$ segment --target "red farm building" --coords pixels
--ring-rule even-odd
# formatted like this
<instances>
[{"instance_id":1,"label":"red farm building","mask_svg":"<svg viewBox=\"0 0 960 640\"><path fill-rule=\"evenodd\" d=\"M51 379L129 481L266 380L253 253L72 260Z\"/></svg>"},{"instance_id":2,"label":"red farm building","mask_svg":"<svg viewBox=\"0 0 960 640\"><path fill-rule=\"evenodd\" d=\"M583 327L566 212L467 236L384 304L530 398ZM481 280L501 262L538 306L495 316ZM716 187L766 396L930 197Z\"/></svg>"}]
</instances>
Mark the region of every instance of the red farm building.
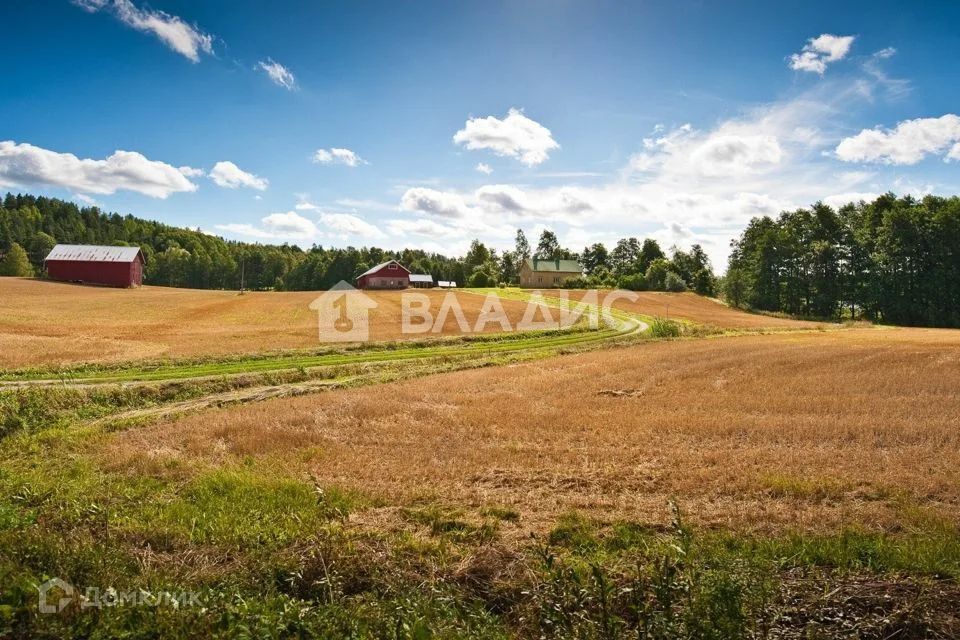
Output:
<instances>
[{"instance_id":1,"label":"red farm building","mask_svg":"<svg viewBox=\"0 0 960 640\"><path fill-rule=\"evenodd\" d=\"M139 247L80 245L57 244L46 257L45 264L48 277L55 280L121 287L141 286L143 278L144 257Z\"/></svg>"},{"instance_id":2,"label":"red farm building","mask_svg":"<svg viewBox=\"0 0 960 640\"><path fill-rule=\"evenodd\" d=\"M356 278L356 286L360 289L402 289L410 286L410 271L394 259L373 267Z\"/></svg>"}]
</instances>

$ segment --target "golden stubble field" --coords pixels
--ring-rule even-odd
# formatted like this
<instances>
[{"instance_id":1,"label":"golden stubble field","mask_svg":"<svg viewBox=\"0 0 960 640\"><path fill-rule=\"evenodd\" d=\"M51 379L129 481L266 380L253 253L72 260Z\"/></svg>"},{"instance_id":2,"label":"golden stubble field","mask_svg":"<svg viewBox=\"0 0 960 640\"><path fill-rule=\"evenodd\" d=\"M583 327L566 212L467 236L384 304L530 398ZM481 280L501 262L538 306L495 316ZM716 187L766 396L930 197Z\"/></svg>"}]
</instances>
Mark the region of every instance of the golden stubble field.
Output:
<instances>
[{"instance_id":1,"label":"golden stubble field","mask_svg":"<svg viewBox=\"0 0 960 640\"><path fill-rule=\"evenodd\" d=\"M240 297L237 292L148 287L136 289L113 289L17 278L0 278L0 368L96 362L132 361L165 357L190 357L262 352L319 346L316 313L308 307L321 292L249 292ZM745 313L693 294L641 293L638 303L618 302L618 308L653 315L665 315L669 305L670 316L727 328L804 328L812 325ZM367 292L379 305L371 314L371 339L376 340L402 339L400 293L395 291ZM462 291L454 292L471 327L479 314L484 297ZM526 303L505 299L501 302L513 325L522 318ZM429 296L435 314L447 292L434 289L416 291ZM461 332L454 317L449 315L440 335L455 335ZM498 324L490 323L486 331L500 331ZM571 299L578 299L582 292L571 292Z\"/></svg>"},{"instance_id":2,"label":"golden stubble field","mask_svg":"<svg viewBox=\"0 0 960 640\"><path fill-rule=\"evenodd\" d=\"M122 361L169 357L209 356L319 347L317 315L308 305L323 292L248 292L241 296L237 292L148 287L136 289L119 289L0 277L0 368L96 361ZM404 337L401 331L401 307L399 291L369 291L368 295L379 305L371 311L370 332L372 340L396 340ZM471 327L479 314L483 297L462 292L454 292ZM502 302L513 323L521 318L526 305L506 299ZM447 292L436 289L417 291L429 296L435 312ZM455 318L449 315L439 335L457 335L460 331ZM499 330L499 325L489 324L487 331Z\"/></svg>"},{"instance_id":3,"label":"golden stubble field","mask_svg":"<svg viewBox=\"0 0 960 640\"><path fill-rule=\"evenodd\" d=\"M662 523L668 499L676 498L690 520L704 525L752 531L834 531L845 524L897 531L913 516L959 520L960 512L960 331L909 329L854 329L652 343L561 357L538 362L438 375L406 382L222 409L117 434L104 451L104 464L118 471L164 475L252 458L272 462L320 483L358 490L381 504L351 516L358 523L389 527L397 507L436 502L476 513L492 506L514 509L521 517L512 530L518 538L553 525L558 516L574 511L605 521L624 519Z\"/></svg>"}]
</instances>

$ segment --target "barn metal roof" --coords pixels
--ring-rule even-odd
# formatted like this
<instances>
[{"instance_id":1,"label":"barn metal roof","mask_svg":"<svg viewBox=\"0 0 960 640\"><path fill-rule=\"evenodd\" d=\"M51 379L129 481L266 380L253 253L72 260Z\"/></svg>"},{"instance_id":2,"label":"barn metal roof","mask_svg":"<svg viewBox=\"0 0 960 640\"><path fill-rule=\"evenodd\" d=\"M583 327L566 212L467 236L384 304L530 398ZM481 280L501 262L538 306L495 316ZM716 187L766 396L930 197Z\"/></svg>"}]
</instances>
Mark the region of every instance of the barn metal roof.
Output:
<instances>
[{"instance_id":1,"label":"barn metal roof","mask_svg":"<svg viewBox=\"0 0 960 640\"><path fill-rule=\"evenodd\" d=\"M407 269L401 264L396 260L392 259L377 265L369 269L363 273L356 277L359 279L364 276L374 273L378 271L384 267L392 263L396 264L406 271Z\"/></svg>"},{"instance_id":2,"label":"barn metal roof","mask_svg":"<svg viewBox=\"0 0 960 640\"><path fill-rule=\"evenodd\" d=\"M138 247L57 244L46 257L45 261L55 260L68 261L113 262L133 262L141 251Z\"/></svg>"},{"instance_id":3,"label":"barn metal roof","mask_svg":"<svg viewBox=\"0 0 960 640\"><path fill-rule=\"evenodd\" d=\"M431 283L433 282L433 277L429 274L409 274L409 281L412 283L416 282Z\"/></svg>"}]
</instances>

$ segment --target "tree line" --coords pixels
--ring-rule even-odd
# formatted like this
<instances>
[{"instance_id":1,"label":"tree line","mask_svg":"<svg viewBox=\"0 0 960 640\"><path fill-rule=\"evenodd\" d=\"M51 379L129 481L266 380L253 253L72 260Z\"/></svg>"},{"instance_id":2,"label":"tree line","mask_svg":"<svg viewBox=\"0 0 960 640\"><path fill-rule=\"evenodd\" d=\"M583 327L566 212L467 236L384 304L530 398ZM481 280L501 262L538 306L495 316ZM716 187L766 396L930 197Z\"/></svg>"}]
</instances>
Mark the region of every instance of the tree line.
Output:
<instances>
[{"instance_id":1,"label":"tree line","mask_svg":"<svg viewBox=\"0 0 960 640\"><path fill-rule=\"evenodd\" d=\"M820 202L810 208L784 212L775 219L768 217L754 218L732 246L723 289L726 298L734 305L769 311L831 319L849 318L919 326L960 327L960 197L927 196L921 199L888 193L871 202L851 203L836 210Z\"/></svg>"},{"instance_id":2,"label":"tree line","mask_svg":"<svg viewBox=\"0 0 960 640\"><path fill-rule=\"evenodd\" d=\"M594 243L578 253L562 247L555 233L548 229L542 232L536 247L532 248L523 230L517 230L514 248L498 253L475 240L465 259L469 275L467 282L470 286L495 286L498 282L513 283L518 282L520 268L524 261L531 258L547 260L568 259L578 260L583 268L583 276L569 279L564 285L568 288L618 287L634 290L684 291L690 289L704 295L715 295L716 280L709 259L700 245L695 245L687 252L673 246L669 258L655 239L638 240L634 237L620 239L611 251L602 243Z\"/></svg>"},{"instance_id":3,"label":"tree line","mask_svg":"<svg viewBox=\"0 0 960 640\"><path fill-rule=\"evenodd\" d=\"M140 246L145 258L144 280L147 284L204 289L301 290L328 289L341 280L351 282L360 273L381 262L396 258L415 272L432 274L435 278L463 282L466 276L463 261L418 250L389 251L377 248L328 248L314 246L306 250L291 244L274 245L231 241L195 230L179 228L130 216L103 212L97 207L78 207L75 203L54 198L7 194L0 205L0 275L32 275L42 273L44 259L56 243Z\"/></svg>"},{"instance_id":4,"label":"tree line","mask_svg":"<svg viewBox=\"0 0 960 640\"><path fill-rule=\"evenodd\" d=\"M78 207L75 203L54 198L7 194L0 205L0 275L28 276L42 273L44 259L56 243L139 246L146 257L144 280L147 284L207 289L300 290L325 290L342 280L351 282L368 268L396 258L413 272L431 274L435 280L447 280L471 286L493 286L518 283L521 262L528 258L580 260L584 267L583 276L568 283L570 287L619 286L633 289L692 290L712 295L715 279L705 254L697 244L688 253L674 248L669 258L654 240L621 239L610 252L600 243L587 247L579 254L561 246L555 232L544 230L536 247L532 249L523 231L518 229L514 249L498 252L475 239L462 259L411 249L393 251L372 247L323 248L317 245L305 250L295 245L269 245L231 241L197 231L103 211L96 207Z\"/></svg>"}]
</instances>

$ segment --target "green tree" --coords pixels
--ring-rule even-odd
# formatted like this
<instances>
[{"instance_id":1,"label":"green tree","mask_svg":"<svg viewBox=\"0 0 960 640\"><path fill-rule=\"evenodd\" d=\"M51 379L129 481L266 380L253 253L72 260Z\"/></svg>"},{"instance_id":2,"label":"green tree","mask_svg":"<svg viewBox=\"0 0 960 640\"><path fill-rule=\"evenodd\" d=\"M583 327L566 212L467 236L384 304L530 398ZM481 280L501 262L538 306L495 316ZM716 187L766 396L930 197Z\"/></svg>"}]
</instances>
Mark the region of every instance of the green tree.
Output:
<instances>
[{"instance_id":1,"label":"green tree","mask_svg":"<svg viewBox=\"0 0 960 640\"><path fill-rule=\"evenodd\" d=\"M660 258L652 262L644 275L644 279L647 289L662 291L666 289L666 278L668 273L671 273L672 265L668 260Z\"/></svg>"},{"instance_id":2,"label":"green tree","mask_svg":"<svg viewBox=\"0 0 960 640\"><path fill-rule=\"evenodd\" d=\"M596 273L598 269L602 268L606 270L609 268L609 254L605 246L601 243L597 243L585 248L582 254L582 263L587 275L592 275Z\"/></svg>"},{"instance_id":3,"label":"green tree","mask_svg":"<svg viewBox=\"0 0 960 640\"><path fill-rule=\"evenodd\" d=\"M29 254L32 264L41 269L46 257L57 243L55 239L48 234L41 231L34 234L31 238L29 244Z\"/></svg>"},{"instance_id":4,"label":"green tree","mask_svg":"<svg viewBox=\"0 0 960 640\"><path fill-rule=\"evenodd\" d=\"M614 248L610 253L609 260L609 265L612 271L619 276L640 273L646 273L638 271L641 247L637 238L632 237L627 239L620 239Z\"/></svg>"},{"instance_id":5,"label":"green tree","mask_svg":"<svg viewBox=\"0 0 960 640\"><path fill-rule=\"evenodd\" d=\"M34 271L27 254L27 253L19 243L13 243L10 249L0 262L0 276L26 277L30 277L34 275Z\"/></svg>"},{"instance_id":6,"label":"green tree","mask_svg":"<svg viewBox=\"0 0 960 640\"><path fill-rule=\"evenodd\" d=\"M491 252L480 240L474 239L471 244L467 254L464 259L465 266L468 272L472 272L474 268L485 263L491 259Z\"/></svg>"},{"instance_id":7,"label":"green tree","mask_svg":"<svg viewBox=\"0 0 960 640\"><path fill-rule=\"evenodd\" d=\"M665 254L660 247L656 240L648 238L644 240L637 256L637 267L638 273L645 273L653 261L666 258Z\"/></svg>"},{"instance_id":8,"label":"green tree","mask_svg":"<svg viewBox=\"0 0 960 640\"><path fill-rule=\"evenodd\" d=\"M673 271L668 271L664 278L663 290L671 292L681 292L686 291L687 287L685 281L680 275Z\"/></svg>"},{"instance_id":9,"label":"green tree","mask_svg":"<svg viewBox=\"0 0 960 640\"><path fill-rule=\"evenodd\" d=\"M541 234L535 255L539 259L549 260L562 259L564 256L556 234L548 229L545 229Z\"/></svg>"}]
</instances>

